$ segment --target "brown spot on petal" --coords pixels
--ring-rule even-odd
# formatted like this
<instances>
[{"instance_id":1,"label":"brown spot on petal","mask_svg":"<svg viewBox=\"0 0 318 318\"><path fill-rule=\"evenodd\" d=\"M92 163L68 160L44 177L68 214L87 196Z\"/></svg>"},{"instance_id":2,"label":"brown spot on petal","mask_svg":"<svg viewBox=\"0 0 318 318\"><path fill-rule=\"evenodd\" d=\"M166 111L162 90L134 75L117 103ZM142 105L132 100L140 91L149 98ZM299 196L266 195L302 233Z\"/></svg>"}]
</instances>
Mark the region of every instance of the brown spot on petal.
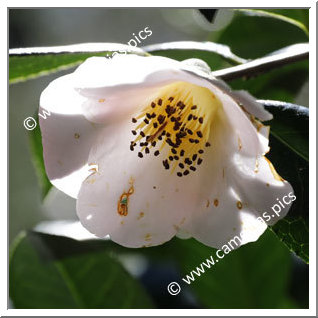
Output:
<instances>
[{"instance_id":1,"label":"brown spot on petal","mask_svg":"<svg viewBox=\"0 0 318 318\"><path fill-rule=\"evenodd\" d=\"M210 201L208 199L206 203L206 207L207 209L210 205Z\"/></svg>"},{"instance_id":2,"label":"brown spot on petal","mask_svg":"<svg viewBox=\"0 0 318 318\"><path fill-rule=\"evenodd\" d=\"M238 137L238 142L239 152L242 148L242 143L240 137Z\"/></svg>"},{"instance_id":3,"label":"brown spot on petal","mask_svg":"<svg viewBox=\"0 0 318 318\"><path fill-rule=\"evenodd\" d=\"M75 133L74 136L75 139L79 139L80 138L80 134L79 133Z\"/></svg>"},{"instance_id":4,"label":"brown spot on petal","mask_svg":"<svg viewBox=\"0 0 318 318\"><path fill-rule=\"evenodd\" d=\"M140 212L137 218L137 220L139 220L144 217L144 212Z\"/></svg>"},{"instance_id":5,"label":"brown spot on petal","mask_svg":"<svg viewBox=\"0 0 318 318\"><path fill-rule=\"evenodd\" d=\"M242 209L243 206L241 201L237 201L236 206L237 204L237 207L239 210Z\"/></svg>"},{"instance_id":6,"label":"brown spot on petal","mask_svg":"<svg viewBox=\"0 0 318 318\"><path fill-rule=\"evenodd\" d=\"M259 172L259 162L257 158L256 160L254 172L257 173Z\"/></svg>"},{"instance_id":7,"label":"brown spot on petal","mask_svg":"<svg viewBox=\"0 0 318 318\"><path fill-rule=\"evenodd\" d=\"M102 103L106 101L104 100L106 99L102 98L97 101L100 103Z\"/></svg>"},{"instance_id":8,"label":"brown spot on petal","mask_svg":"<svg viewBox=\"0 0 318 318\"><path fill-rule=\"evenodd\" d=\"M132 177L130 181L129 180L130 187L128 191L129 192L123 192L123 193L120 197L117 204L117 211L119 215L123 216L127 216L128 212L129 200L129 196L133 194L134 192L133 182Z\"/></svg>"},{"instance_id":9,"label":"brown spot on petal","mask_svg":"<svg viewBox=\"0 0 318 318\"><path fill-rule=\"evenodd\" d=\"M216 208L219 204L219 203L218 199L214 199L214 205Z\"/></svg>"},{"instance_id":10,"label":"brown spot on petal","mask_svg":"<svg viewBox=\"0 0 318 318\"><path fill-rule=\"evenodd\" d=\"M146 240L144 241L150 241L152 239L151 234L148 233L146 234L144 239Z\"/></svg>"},{"instance_id":11,"label":"brown spot on petal","mask_svg":"<svg viewBox=\"0 0 318 318\"><path fill-rule=\"evenodd\" d=\"M184 216L183 218L179 224L181 225L185 222L186 218Z\"/></svg>"},{"instance_id":12,"label":"brown spot on petal","mask_svg":"<svg viewBox=\"0 0 318 318\"><path fill-rule=\"evenodd\" d=\"M86 181L86 183L90 184L94 184L96 180L95 178L88 178Z\"/></svg>"}]
</instances>

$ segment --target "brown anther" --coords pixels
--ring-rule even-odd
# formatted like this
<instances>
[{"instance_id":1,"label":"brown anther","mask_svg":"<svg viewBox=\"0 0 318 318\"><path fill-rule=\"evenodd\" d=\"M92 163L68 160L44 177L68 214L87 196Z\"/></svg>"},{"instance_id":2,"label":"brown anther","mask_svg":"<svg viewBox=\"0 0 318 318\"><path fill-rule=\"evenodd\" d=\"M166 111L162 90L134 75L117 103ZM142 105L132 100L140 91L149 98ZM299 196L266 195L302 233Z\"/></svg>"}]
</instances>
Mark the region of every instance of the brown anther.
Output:
<instances>
[{"instance_id":1,"label":"brown anther","mask_svg":"<svg viewBox=\"0 0 318 318\"><path fill-rule=\"evenodd\" d=\"M155 156L158 156L160 152L158 151L160 150L156 150L154 153Z\"/></svg>"},{"instance_id":2,"label":"brown anther","mask_svg":"<svg viewBox=\"0 0 318 318\"><path fill-rule=\"evenodd\" d=\"M153 108L157 105L153 102L151 104L152 109Z\"/></svg>"},{"instance_id":3,"label":"brown anther","mask_svg":"<svg viewBox=\"0 0 318 318\"><path fill-rule=\"evenodd\" d=\"M162 124L164 122L165 118L165 116L161 115L160 116L159 114L158 119L159 124Z\"/></svg>"},{"instance_id":4,"label":"brown anther","mask_svg":"<svg viewBox=\"0 0 318 318\"><path fill-rule=\"evenodd\" d=\"M208 142L206 142L205 146L208 147L210 147L212 145Z\"/></svg>"},{"instance_id":5,"label":"brown anther","mask_svg":"<svg viewBox=\"0 0 318 318\"><path fill-rule=\"evenodd\" d=\"M202 124L203 124L203 117L200 117L199 119L199 123Z\"/></svg>"},{"instance_id":6,"label":"brown anther","mask_svg":"<svg viewBox=\"0 0 318 318\"><path fill-rule=\"evenodd\" d=\"M197 157L197 154L195 154L192 156L192 160L195 161Z\"/></svg>"},{"instance_id":7,"label":"brown anther","mask_svg":"<svg viewBox=\"0 0 318 318\"><path fill-rule=\"evenodd\" d=\"M192 166L190 166L190 170L195 171L196 171L196 168Z\"/></svg>"},{"instance_id":8,"label":"brown anther","mask_svg":"<svg viewBox=\"0 0 318 318\"><path fill-rule=\"evenodd\" d=\"M177 176L182 177L182 173L181 172L177 172Z\"/></svg>"},{"instance_id":9,"label":"brown anther","mask_svg":"<svg viewBox=\"0 0 318 318\"><path fill-rule=\"evenodd\" d=\"M199 165L201 164L203 160L200 158L199 158L197 162L198 166Z\"/></svg>"},{"instance_id":10,"label":"brown anther","mask_svg":"<svg viewBox=\"0 0 318 318\"><path fill-rule=\"evenodd\" d=\"M145 137L145 133L142 131L140 131L140 135L143 137Z\"/></svg>"},{"instance_id":11,"label":"brown anther","mask_svg":"<svg viewBox=\"0 0 318 318\"><path fill-rule=\"evenodd\" d=\"M179 163L179 167L182 169L184 169L184 164L183 163Z\"/></svg>"},{"instance_id":12,"label":"brown anther","mask_svg":"<svg viewBox=\"0 0 318 318\"><path fill-rule=\"evenodd\" d=\"M197 109L197 105L193 105L191 108L191 110L193 110Z\"/></svg>"},{"instance_id":13,"label":"brown anther","mask_svg":"<svg viewBox=\"0 0 318 318\"><path fill-rule=\"evenodd\" d=\"M137 122L137 119L136 118L132 118L132 122L135 123Z\"/></svg>"},{"instance_id":14,"label":"brown anther","mask_svg":"<svg viewBox=\"0 0 318 318\"><path fill-rule=\"evenodd\" d=\"M161 106L162 104L162 99L159 99L158 101L158 105Z\"/></svg>"},{"instance_id":15,"label":"brown anther","mask_svg":"<svg viewBox=\"0 0 318 318\"><path fill-rule=\"evenodd\" d=\"M140 152L138 152L138 157L143 158L143 154Z\"/></svg>"},{"instance_id":16,"label":"brown anther","mask_svg":"<svg viewBox=\"0 0 318 318\"><path fill-rule=\"evenodd\" d=\"M201 138L203 137L203 135L201 131L198 131L196 132L198 137Z\"/></svg>"},{"instance_id":17,"label":"brown anther","mask_svg":"<svg viewBox=\"0 0 318 318\"><path fill-rule=\"evenodd\" d=\"M189 174L189 170L185 170L183 173L183 175L188 175Z\"/></svg>"},{"instance_id":18,"label":"brown anther","mask_svg":"<svg viewBox=\"0 0 318 318\"><path fill-rule=\"evenodd\" d=\"M131 131L133 135L136 135L138 133L134 130Z\"/></svg>"},{"instance_id":19,"label":"brown anther","mask_svg":"<svg viewBox=\"0 0 318 318\"><path fill-rule=\"evenodd\" d=\"M164 160L163 163L163 164L166 170L167 169L168 170L170 168L168 160Z\"/></svg>"}]
</instances>

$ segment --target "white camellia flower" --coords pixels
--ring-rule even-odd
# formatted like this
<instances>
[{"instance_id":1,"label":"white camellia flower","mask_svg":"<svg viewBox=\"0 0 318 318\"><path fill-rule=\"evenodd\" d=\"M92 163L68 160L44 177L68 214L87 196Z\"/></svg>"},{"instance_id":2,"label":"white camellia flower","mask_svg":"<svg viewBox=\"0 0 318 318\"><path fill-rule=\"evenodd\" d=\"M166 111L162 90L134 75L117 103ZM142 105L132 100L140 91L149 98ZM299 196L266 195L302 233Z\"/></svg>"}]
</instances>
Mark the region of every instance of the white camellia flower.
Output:
<instances>
[{"instance_id":1,"label":"white camellia flower","mask_svg":"<svg viewBox=\"0 0 318 318\"><path fill-rule=\"evenodd\" d=\"M214 78L205 62L194 59L181 62L159 56L145 57L133 55L118 55L111 59L96 57L89 58L71 74L56 79L43 91L40 101L40 111L51 111L51 116L46 119L40 118L46 171L52 184L77 200L77 212L83 226L100 238L109 235L112 240L124 246L131 247L155 246L166 242L177 234L181 237L192 237L207 245L218 248L240 233L243 238L241 244L257 240L267 227L257 219L266 210L272 217L268 224L273 224L286 214L290 206L285 205L277 216L272 213L271 208L282 197L293 191L289 183L282 179L264 155L269 151L268 140L269 127L262 125L259 120L269 120L272 116L247 92L232 92L226 84Z\"/></svg>"}]
</instances>

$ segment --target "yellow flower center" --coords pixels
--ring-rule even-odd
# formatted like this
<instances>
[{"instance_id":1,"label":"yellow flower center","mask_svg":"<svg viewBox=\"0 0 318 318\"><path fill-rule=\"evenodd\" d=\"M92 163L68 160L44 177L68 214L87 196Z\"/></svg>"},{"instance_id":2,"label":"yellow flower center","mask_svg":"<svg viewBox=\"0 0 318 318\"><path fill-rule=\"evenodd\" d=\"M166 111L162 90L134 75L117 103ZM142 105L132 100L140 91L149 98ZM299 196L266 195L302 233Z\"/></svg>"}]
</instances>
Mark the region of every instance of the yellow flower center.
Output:
<instances>
[{"instance_id":1,"label":"yellow flower center","mask_svg":"<svg viewBox=\"0 0 318 318\"><path fill-rule=\"evenodd\" d=\"M202 156L206 147L211 146L209 139L211 127L215 114L221 103L212 92L208 89L184 82L177 82L162 88L154 98L145 106L137 117L132 118L132 122L136 123L136 127L132 132L135 138L131 143L130 148L133 152L139 146L138 156L142 158L146 155L150 155L159 156L165 147L169 147L168 152L164 152L166 157L162 162L165 169L171 169L172 172L176 170L179 177L186 176L192 171L196 171L198 165L202 163Z\"/></svg>"}]
</instances>

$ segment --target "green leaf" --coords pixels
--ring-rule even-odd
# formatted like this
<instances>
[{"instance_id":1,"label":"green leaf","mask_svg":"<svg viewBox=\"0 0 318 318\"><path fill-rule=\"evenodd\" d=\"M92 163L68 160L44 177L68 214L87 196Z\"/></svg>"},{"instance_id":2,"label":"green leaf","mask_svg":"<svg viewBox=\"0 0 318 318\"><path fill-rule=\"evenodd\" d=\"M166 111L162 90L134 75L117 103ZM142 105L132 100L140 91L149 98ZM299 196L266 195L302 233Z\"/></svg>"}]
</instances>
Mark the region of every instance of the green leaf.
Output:
<instances>
[{"instance_id":1,"label":"green leaf","mask_svg":"<svg viewBox=\"0 0 318 318\"><path fill-rule=\"evenodd\" d=\"M31 156L40 187L42 200L45 198L52 186L46 174L43 156L43 152L42 141L40 126L38 125L32 131L28 131L29 136L29 141ZM37 113L34 117L37 123L39 123Z\"/></svg>"},{"instance_id":2,"label":"green leaf","mask_svg":"<svg viewBox=\"0 0 318 318\"><path fill-rule=\"evenodd\" d=\"M236 11L235 15L232 21L218 36L217 41L229 46L234 53L242 57L252 59L260 57L287 46L298 43L308 42L308 37L303 30L294 25L281 20L282 19L273 19L263 16L247 16L242 12ZM211 40L215 40L215 34L210 35Z\"/></svg>"},{"instance_id":3,"label":"green leaf","mask_svg":"<svg viewBox=\"0 0 318 318\"><path fill-rule=\"evenodd\" d=\"M77 66L90 56L105 55L106 53L100 54L102 53L96 54L89 53L83 54L82 53L76 54L70 54L67 53L63 54L52 54L40 55L18 56L13 56L9 58L9 80L11 84L50 74L51 73L59 71L64 70Z\"/></svg>"},{"instance_id":4,"label":"green leaf","mask_svg":"<svg viewBox=\"0 0 318 318\"><path fill-rule=\"evenodd\" d=\"M259 99L266 99L275 100L293 103L302 86L308 81L309 65L308 60L303 61L299 61L290 65L284 66L278 69L272 70L266 73L253 77L238 79L229 82L233 90L248 90L249 93Z\"/></svg>"},{"instance_id":5,"label":"green leaf","mask_svg":"<svg viewBox=\"0 0 318 318\"><path fill-rule=\"evenodd\" d=\"M126 45L113 43L86 43L66 46L50 47L15 49L9 50L9 81L11 84L49 74L55 72L72 68L78 65L90 56L110 56L115 52L119 52L119 54L124 54L123 52L133 53L142 55L146 54L140 49Z\"/></svg>"},{"instance_id":6,"label":"green leaf","mask_svg":"<svg viewBox=\"0 0 318 318\"><path fill-rule=\"evenodd\" d=\"M201 303L208 308L219 309L234 309L247 308L252 309L269 308L273 309L279 307L286 294L290 272L290 256L288 250L270 231L266 231L257 242L245 245L236 250L230 252L208 269L204 267L205 271L200 277L195 276L195 281L191 283L190 288L194 290L196 295ZM203 262L211 256L217 261L216 250L203 245L197 241L193 239L185 241L180 240L178 256L184 279ZM182 281L182 291L188 285Z\"/></svg>"},{"instance_id":7,"label":"green leaf","mask_svg":"<svg viewBox=\"0 0 318 318\"><path fill-rule=\"evenodd\" d=\"M293 203L289 212L286 217L278 222L273 226L273 230L277 235L289 248L292 251L307 263L309 262L309 231L309 164L308 160L309 144L309 114L308 109L300 106L268 101L261 101L274 116L274 119L267 123L271 124L270 144L271 150L267 156L271 161L281 176L293 185L292 186L297 199Z\"/></svg>"},{"instance_id":8,"label":"green leaf","mask_svg":"<svg viewBox=\"0 0 318 318\"><path fill-rule=\"evenodd\" d=\"M248 61L232 53L230 48L226 45L210 42L181 41L176 42L172 42L155 44L143 47L146 52L150 52L155 55L166 56L178 60L182 60L190 58L199 58L205 60L214 70L216 66L214 61L216 61L221 65L224 63L221 63L223 59L233 64L240 64L245 63ZM214 63L211 63L212 60Z\"/></svg>"},{"instance_id":9,"label":"green leaf","mask_svg":"<svg viewBox=\"0 0 318 318\"><path fill-rule=\"evenodd\" d=\"M15 308L35 309L42 308L53 309L72 308L76 309L125 308L152 308L151 301L139 283L129 275L117 261L107 253L105 242L92 240L79 242L68 238L32 232L20 234L13 243L10 250L9 272L10 276L9 290L12 301Z\"/></svg>"},{"instance_id":10,"label":"green leaf","mask_svg":"<svg viewBox=\"0 0 318 318\"><path fill-rule=\"evenodd\" d=\"M263 104L268 111L273 114L274 119L269 122L271 129L271 134L282 143L288 147L294 152L305 160L309 162L309 109L305 107L293 104L282 102L267 100L257 100Z\"/></svg>"},{"instance_id":11,"label":"green leaf","mask_svg":"<svg viewBox=\"0 0 318 318\"><path fill-rule=\"evenodd\" d=\"M293 13L291 16L290 16L289 11L297 11L299 10L283 10L285 11L279 10L269 10L249 9L237 9L235 10L241 13L250 16L256 16L261 17L272 18L280 20L291 24L299 28L308 36L308 27L300 21L297 19L291 17L292 16L294 17ZM307 12L309 11L307 10L303 10ZM300 17L303 18L303 16Z\"/></svg>"}]
</instances>

